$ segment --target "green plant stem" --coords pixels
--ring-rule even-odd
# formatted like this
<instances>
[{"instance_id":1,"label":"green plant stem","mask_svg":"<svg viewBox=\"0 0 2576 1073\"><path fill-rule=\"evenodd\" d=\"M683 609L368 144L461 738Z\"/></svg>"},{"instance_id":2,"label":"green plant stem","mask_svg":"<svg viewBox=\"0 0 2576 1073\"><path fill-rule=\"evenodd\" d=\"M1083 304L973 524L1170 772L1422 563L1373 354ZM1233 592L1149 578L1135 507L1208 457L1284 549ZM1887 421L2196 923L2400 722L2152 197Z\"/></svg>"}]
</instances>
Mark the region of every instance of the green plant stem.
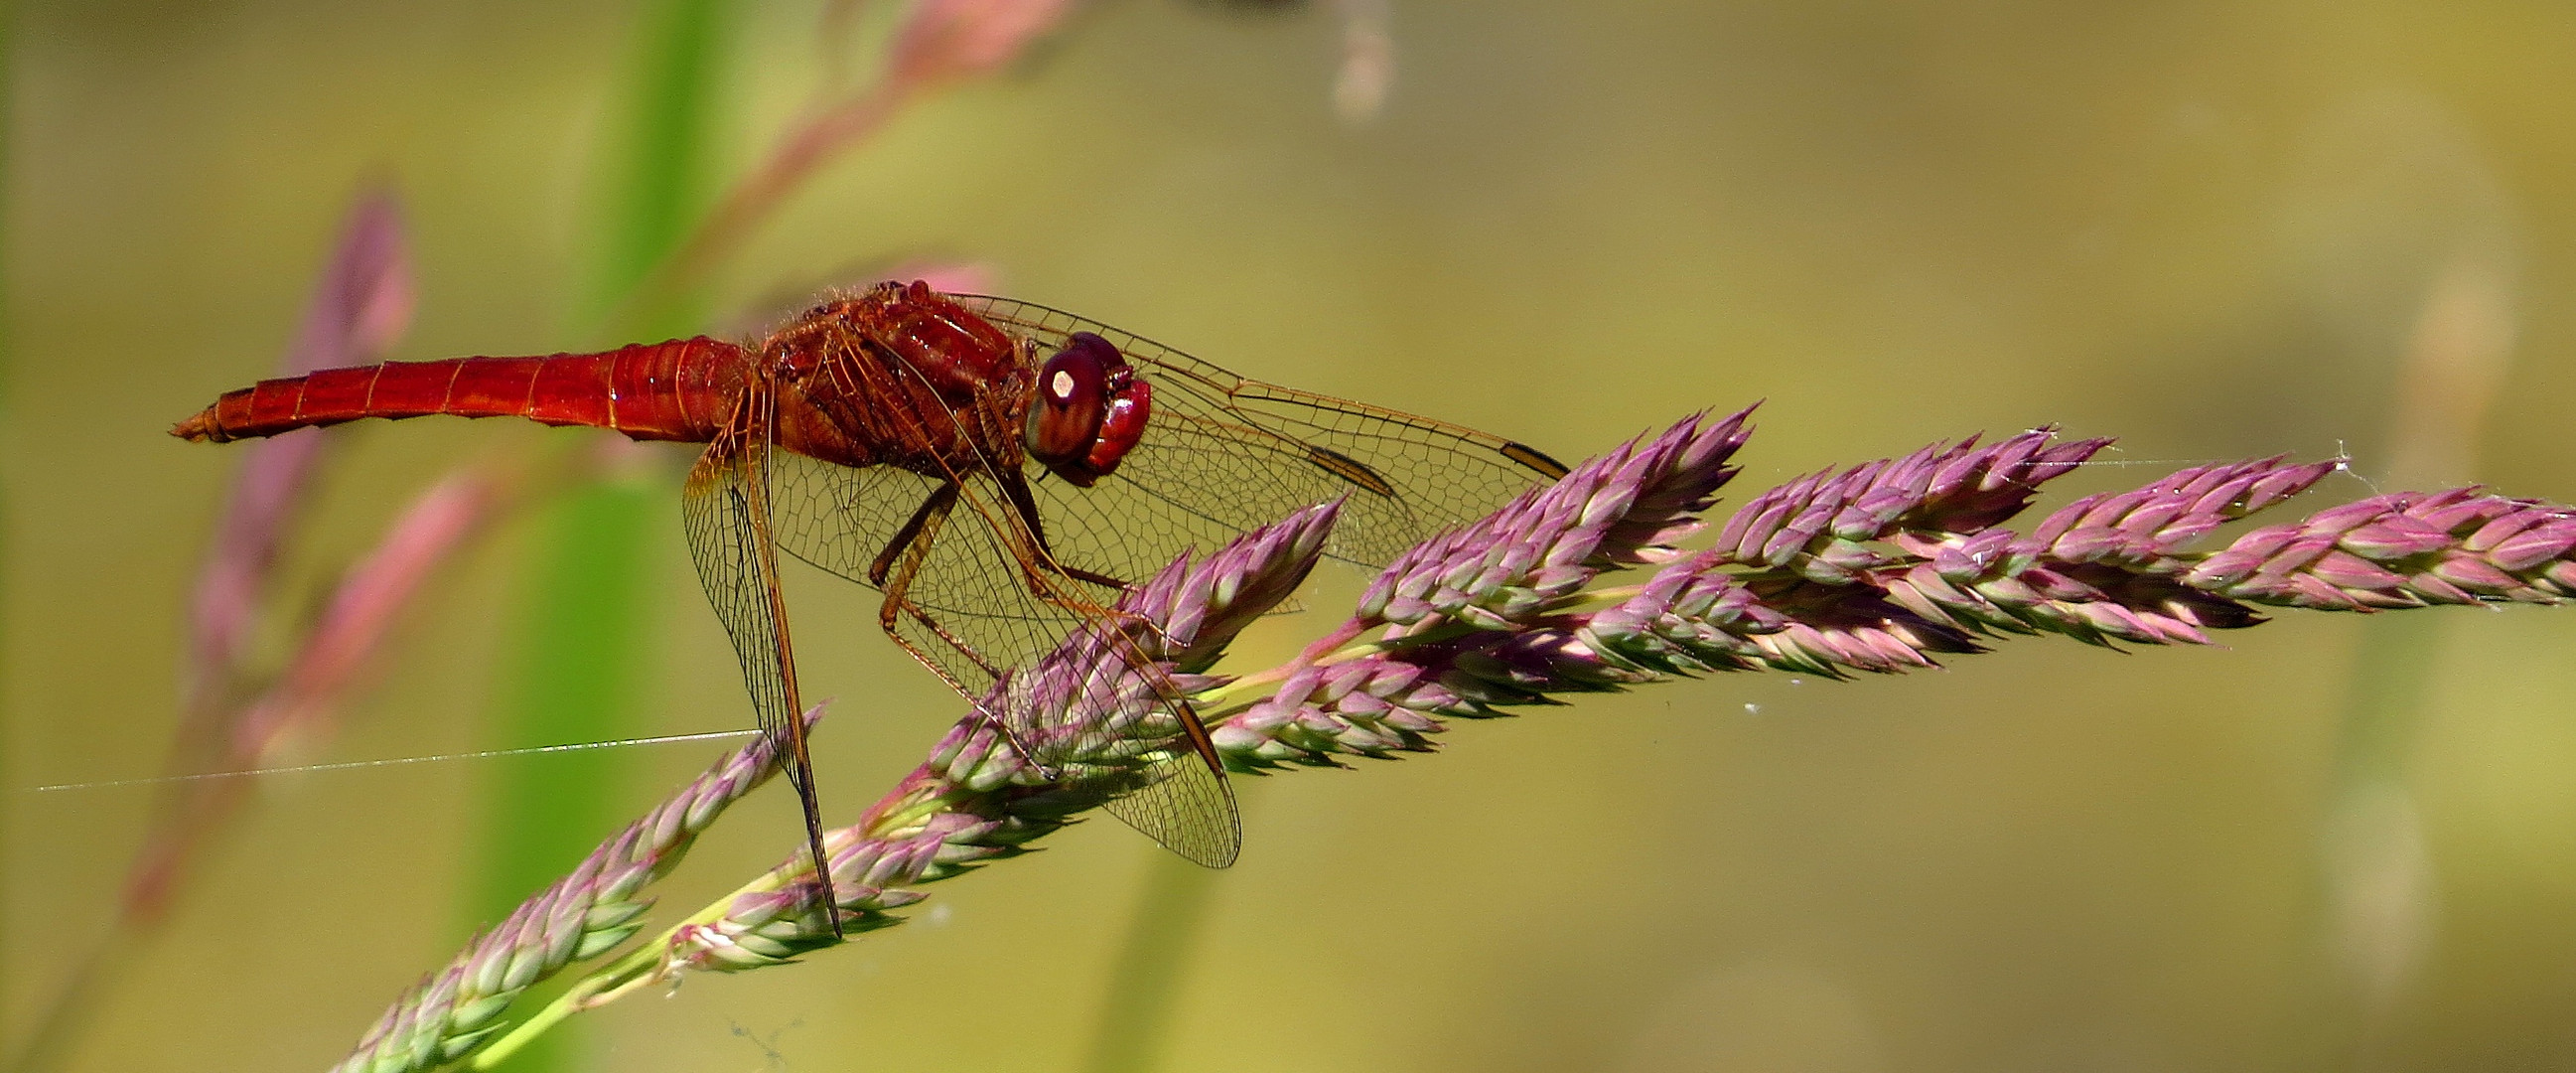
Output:
<instances>
[{"instance_id":1,"label":"green plant stem","mask_svg":"<svg viewBox=\"0 0 2576 1073\"><path fill-rule=\"evenodd\" d=\"M1218 873L1165 853L1150 854L1145 885L1136 902L1121 952L1105 989L1106 998L1085 1069L1090 1073L1144 1073L1159 1067L1163 1044L1182 996L1182 980L1213 899Z\"/></svg>"},{"instance_id":2,"label":"green plant stem","mask_svg":"<svg viewBox=\"0 0 2576 1073\"><path fill-rule=\"evenodd\" d=\"M465 1068L477 1071L490 1070L543 1039L557 1038L548 1033L573 1015L617 995L636 982L653 978L664 952L682 928L721 920L736 897L779 889L782 877L768 872L674 924L612 962L586 975L560 996L467 1058Z\"/></svg>"},{"instance_id":3,"label":"green plant stem","mask_svg":"<svg viewBox=\"0 0 2576 1073\"><path fill-rule=\"evenodd\" d=\"M641 605L647 528L659 490L633 480L580 488L547 510L532 566L519 665L504 712L508 741L605 741L637 732L632 716L647 618ZM521 761L504 768L494 792L473 924L498 918L587 852L598 831L617 824L623 757L607 749L571 757ZM529 1056L522 1069L566 1068L572 1037L561 1036Z\"/></svg>"},{"instance_id":4,"label":"green plant stem","mask_svg":"<svg viewBox=\"0 0 2576 1073\"><path fill-rule=\"evenodd\" d=\"M711 183L723 70L735 5L728 0L662 0L646 11L627 86L628 124L602 171L602 224L580 322L594 326L581 332L615 338L686 334L700 318L686 295L634 307L622 322L600 325L604 310L617 309L701 216ZM523 741L594 740L631 735L641 652L654 611L644 594L655 502L666 490L629 481L577 490L557 511L555 524L542 528L527 585L525 655L505 711L505 739ZM606 753L573 761L514 766L502 775L487 853L490 862L477 892L476 921L493 919L585 852L584 840L614 823L624 757ZM580 1068L577 1036L551 1032L539 1045L487 1052L477 1068L515 1052L521 1073Z\"/></svg>"},{"instance_id":5,"label":"green plant stem","mask_svg":"<svg viewBox=\"0 0 2576 1073\"><path fill-rule=\"evenodd\" d=\"M2438 652L2443 623L2425 616L2379 616L2362 624L2360 645L2355 655L2338 744L2338 783L2346 786L2400 779L2431 684L2431 661Z\"/></svg>"},{"instance_id":6,"label":"green plant stem","mask_svg":"<svg viewBox=\"0 0 2576 1073\"><path fill-rule=\"evenodd\" d=\"M604 173L602 232L598 259L593 265L587 320L596 320L615 310L617 322L605 325L611 334L680 334L697 328L694 295L668 290L638 293L660 264L668 260L704 216L714 183L716 132L722 129L719 94L734 8L730 0L660 0L647 15L629 86L631 109L619 154Z\"/></svg>"}]
</instances>

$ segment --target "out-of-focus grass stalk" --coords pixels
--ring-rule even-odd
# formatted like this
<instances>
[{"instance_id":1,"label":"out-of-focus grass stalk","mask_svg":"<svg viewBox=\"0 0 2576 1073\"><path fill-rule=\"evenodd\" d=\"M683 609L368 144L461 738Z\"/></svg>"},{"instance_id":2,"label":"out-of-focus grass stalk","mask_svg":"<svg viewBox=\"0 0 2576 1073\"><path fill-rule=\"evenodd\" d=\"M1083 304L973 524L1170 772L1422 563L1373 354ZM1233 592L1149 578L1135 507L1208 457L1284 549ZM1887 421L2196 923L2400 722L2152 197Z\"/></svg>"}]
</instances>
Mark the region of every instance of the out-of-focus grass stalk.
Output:
<instances>
[{"instance_id":1,"label":"out-of-focus grass stalk","mask_svg":"<svg viewBox=\"0 0 2576 1073\"><path fill-rule=\"evenodd\" d=\"M162 765L166 775L263 767L281 747L322 737L360 666L381 641L390 619L439 560L488 520L501 493L496 476L460 470L394 523L369 559L343 579L328 611L302 631L292 661L283 673L247 657L245 639L272 608L277 561L317 467L332 442L318 429L245 445L195 586L179 717ZM162 788L106 935L77 962L48 1005L37 1011L7 1069L23 1072L51 1068L77 1040L95 1001L164 922L202 847L236 815L247 791L237 780L169 782ZM344 219L334 252L318 280L282 369L287 374L378 360L408 328L415 292L399 204L390 189L362 192Z\"/></svg>"},{"instance_id":2,"label":"out-of-focus grass stalk","mask_svg":"<svg viewBox=\"0 0 2576 1073\"><path fill-rule=\"evenodd\" d=\"M716 142L723 128L725 66L739 5L732 0L658 0L645 23L627 90L631 109L619 141L611 146L602 177L603 210L583 322L593 323L612 313L623 313L603 325L615 341L696 331L703 312L703 297L689 289L638 296L638 289L702 222L714 186Z\"/></svg>"},{"instance_id":3,"label":"out-of-focus grass stalk","mask_svg":"<svg viewBox=\"0 0 2576 1073\"><path fill-rule=\"evenodd\" d=\"M2438 912L2430 855L2407 773L2446 624L2431 616L2380 616L2363 623L2338 732L2334 770L2319 843L2319 875L2336 1010L2327 1038L2341 1066L2379 1051L2382 1041L2373 1027L2420 967ZM2485 416L2505 375L2514 334L2510 275L2493 249L2464 249L2435 276L2413 329L2393 397L2389 483L2406 488L2456 484L2473 478Z\"/></svg>"},{"instance_id":4,"label":"out-of-focus grass stalk","mask_svg":"<svg viewBox=\"0 0 2576 1073\"><path fill-rule=\"evenodd\" d=\"M646 597L656 501L666 490L632 474L579 489L552 506L540 526L525 577L512 677L500 706L501 741L525 742L600 740L634 734L635 678L649 663L639 657L659 611ZM627 78L625 127L609 147L601 173L602 213L580 323L587 343L688 333L700 317L692 295L673 293L625 310L619 322L600 323L678 243L701 213L710 181L735 4L728 0L661 0L648 13ZM495 920L586 852L599 830L615 825L624 755L609 749L572 758L505 765L491 791L481 874L469 891L471 923ZM519 1053L516 1071L580 1069L578 1040L558 1033ZM565 449L609 449L600 436Z\"/></svg>"},{"instance_id":5,"label":"out-of-focus grass stalk","mask_svg":"<svg viewBox=\"0 0 2576 1073\"><path fill-rule=\"evenodd\" d=\"M695 229L639 281L630 306L641 309L692 291L822 167L843 152L866 142L906 105L923 94L954 83L997 73L1018 59L1032 43L1058 27L1075 0L919 0L896 29L880 73L859 88L834 96L844 76L838 62L831 62L823 93L805 117L790 127L751 170L731 183ZM847 37L855 5L828 4L820 31L827 48Z\"/></svg>"},{"instance_id":6,"label":"out-of-focus grass stalk","mask_svg":"<svg viewBox=\"0 0 2576 1073\"><path fill-rule=\"evenodd\" d=\"M1198 942L1219 874L1167 853L1155 852L1147 864L1148 875L1106 987L1101 1016L1084 1069L1092 1073L1140 1073L1159 1067L1163 1043L1182 995L1181 979Z\"/></svg>"},{"instance_id":7,"label":"out-of-focus grass stalk","mask_svg":"<svg viewBox=\"0 0 2576 1073\"><path fill-rule=\"evenodd\" d=\"M4 451L0 453L0 682L10 681L8 668L9 638L5 622L11 609L6 581L12 517L8 505L13 482ZM0 286L0 427L18 427L10 418L8 370L14 368L9 336L9 297L4 284ZM0 4L0 86L10 85L7 60L13 40L10 31L9 7ZM6 148L10 142L5 110L0 110L0 189L5 189L9 172ZM0 1009L18 1009L10 987L0 987ZM7 778L6 786L20 783L7 768L5 754L0 756L0 777ZM0 800L0 830L8 830L8 803ZM0 267L6 267L5 227L0 227ZM0 854L0 889L7 889L6 857ZM7 939L5 922L0 922L0 940ZM0 281L5 281L5 271L0 271Z\"/></svg>"}]
</instances>

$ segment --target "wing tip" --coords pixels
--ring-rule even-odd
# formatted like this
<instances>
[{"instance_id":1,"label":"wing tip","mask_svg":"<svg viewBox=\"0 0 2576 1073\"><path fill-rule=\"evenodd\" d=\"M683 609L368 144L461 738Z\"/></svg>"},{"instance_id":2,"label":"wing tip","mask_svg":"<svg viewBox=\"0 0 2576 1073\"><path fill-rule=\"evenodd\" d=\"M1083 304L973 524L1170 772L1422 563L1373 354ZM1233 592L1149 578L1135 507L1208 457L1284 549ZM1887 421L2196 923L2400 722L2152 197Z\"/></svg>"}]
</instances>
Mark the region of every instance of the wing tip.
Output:
<instances>
[{"instance_id":1,"label":"wing tip","mask_svg":"<svg viewBox=\"0 0 2576 1073\"><path fill-rule=\"evenodd\" d=\"M1231 868L1239 859L1240 847L1239 842L1223 849L1222 853L1206 852L1204 847L1199 851L1176 851L1186 860L1195 865L1212 870L1223 870Z\"/></svg>"}]
</instances>

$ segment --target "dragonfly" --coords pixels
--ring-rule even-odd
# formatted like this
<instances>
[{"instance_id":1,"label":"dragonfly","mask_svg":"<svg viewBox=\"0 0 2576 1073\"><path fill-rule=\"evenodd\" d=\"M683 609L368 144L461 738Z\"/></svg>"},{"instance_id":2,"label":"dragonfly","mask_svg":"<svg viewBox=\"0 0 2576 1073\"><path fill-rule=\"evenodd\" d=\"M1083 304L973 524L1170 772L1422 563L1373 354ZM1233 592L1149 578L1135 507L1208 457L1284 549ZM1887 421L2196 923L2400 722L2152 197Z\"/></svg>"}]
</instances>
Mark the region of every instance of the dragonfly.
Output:
<instances>
[{"instance_id":1,"label":"dragonfly","mask_svg":"<svg viewBox=\"0 0 2576 1073\"><path fill-rule=\"evenodd\" d=\"M1449 423L1248 379L1144 337L1027 301L938 292L919 280L830 295L764 338L742 344L704 336L583 353L398 362L325 370L233 390L171 430L187 441L229 441L369 418L518 416L551 425L607 428L637 440L706 444L683 485L684 530L700 583L732 641L759 723L799 800L825 905L834 901L780 575L780 553L878 591L880 626L900 647L971 701L1082 629L1115 630L1118 597L1188 549L1207 550L1302 507L1343 500L1326 556L1374 567L1440 530L1482 515L1566 467L1531 446ZM1106 809L1170 850L1206 867L1228 867L1240 852L1241 828L1223 764L1205 727L1175 691L1160 687L1161 707L1180 732L1107 795ZM1151 682L1157 670L1130 644L1120 654Z\"/></svg>"}]
</instances>

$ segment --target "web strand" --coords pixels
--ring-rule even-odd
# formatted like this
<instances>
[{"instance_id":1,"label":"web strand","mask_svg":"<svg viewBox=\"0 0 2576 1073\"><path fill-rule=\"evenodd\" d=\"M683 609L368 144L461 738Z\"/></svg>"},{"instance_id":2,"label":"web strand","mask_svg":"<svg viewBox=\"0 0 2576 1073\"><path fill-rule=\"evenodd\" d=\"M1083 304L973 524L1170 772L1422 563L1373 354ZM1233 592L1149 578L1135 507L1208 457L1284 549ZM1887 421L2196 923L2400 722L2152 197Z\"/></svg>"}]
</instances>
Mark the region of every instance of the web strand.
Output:
<instances>
[{"instance_id":1,"label":"web strand","mask_svg":"<svg viewBox=\"0 0 2576 1073\"><path fill-rule=\"evenodd\" d=\"M297 773L336 771L427 763L563 753L601 749L703 741L747 737L760 732L746 729L663 736L630 738L518 748L277 767L45 785L23 788L20 793L45 793L125 787Z\"/></svg>"}]
</instances>

